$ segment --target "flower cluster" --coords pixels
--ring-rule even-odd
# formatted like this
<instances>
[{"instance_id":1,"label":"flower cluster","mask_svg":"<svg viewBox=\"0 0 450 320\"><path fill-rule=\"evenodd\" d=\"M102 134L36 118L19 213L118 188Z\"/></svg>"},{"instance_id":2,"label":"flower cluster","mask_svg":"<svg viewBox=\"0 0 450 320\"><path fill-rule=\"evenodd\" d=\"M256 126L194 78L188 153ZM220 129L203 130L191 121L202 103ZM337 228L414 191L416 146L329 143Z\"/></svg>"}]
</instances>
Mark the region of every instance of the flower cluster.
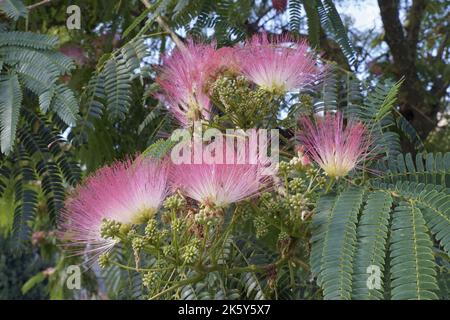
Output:
<instances>
[{"instance_id":1,"label":"flower cluster","mask_svg":"<svg viewBox=\"0 0 450 320\"><path fill-rule=\"evenodd\" d=\"M109 251L129 231L131 225L146 223L152 219L162 204L178 207L184 204L180 201L173 202L177 198L169 195L176 191L198 202L198 206L207 206L211 208L222 208L247 198L257 196L262 190L268 186L268 178L264 175L260 164L243 163L227 164L190 164L174 165L169 160L159 161L139 157L134 161L118 162L111 166L104 167L89 177L85 183L75 191L67 201L65 211L59 224L59 237L70 246L75 246L79 253L91 253L95 257ZM138 243L133 242L133 247L137 252L142 246L142 241ZM150 235L152 230L149 226L147 231Z\"/></svg>"},{"instance_id":2,"label":"flower cluster","mask_svg":"<svg viewBox=\"0 0 450 320\"><path fill-rule=\"evenodd\" d=\"M325 69L317 66L317 62L305 41L297 41L287 36L274 36L270 38L265 32L255 36L242 46L228 47L217 49L214 44L196 44L190 41L182 48L175 49L172 55L165 57L163 63L160 74L157 81L163 91L156 96L164 102L173 116L185 127L191 126L194 121L211 119L212 114L211 93L211 85L220 73L228 72L234 74L240 74L260 88L276 94L282 94L294 90L301 90L312 84L322 76Z\"/></svg>"},{"instance_id":3,"label":"flower cluster","mask_svg":"<svg viewBox=\"0 0 450 320\"><path fill-rule=\"evenodd\" d=\"M279 103L278 97L295 90L301 90L317 81L324 74L324 69L318 66L306 43L281 36L270 38L265 34L258 34L242 46L217 49L214 44L207 45L190 42L165 59L157 80L162 90L159 97L184 128L193 126L194 146L182 150L178 160L157 160L140 156L133 161L129 160L104 167L93 174L68 199L59 226L59 237L69 246L98 259L103 266L109 263L108 253L118 241L127 240L131 245L138 266L141 251L148 245L158 247L164 255L176 255L176 260L189 264L201 257L207 240L200 245L195 237L178 242L178 235L197 235L201 238L211 230L218 229L224 219L225 209L234 203L249 199L260 204L254 217L254 226L258 237L263 237L274 224L281 226L282 232L297 233L302 222L311 215L316 189L324 187L326 178L320 171L319 166L330 178L344 177L366 159L371 141L363 124L349 120L345 123L342 113L329 113L312 121L307 115L300 118L301 130L295 156L278 164L279 176L273 176L272 164L262 149L260 132L251 131L248 142L222 146L223 140L213 139L218 148L205 148L215 153L206 161L204 153L200 163L177 162L191 153L195 156L196 123L206 120L212 119L212 100L222 105L221 112L233 114L228 119L233 125L256 126L262 123L271 124L265 119L276 117L277 110L271 107ZM230 162L216 161L224 150L223 158L234 159ZM146 224L144 236L137 235L142 224ZM240 206L242 212L251 212L254 207ZM151 287L152 277L148 273L147 285ZM160 208L162 212L160 221L155 218ZM272 185L277 192L268 192ZM170 228L159 227L164 224L170 224ZM259 150L255 154L249 150ZM203 137L199 144L203 146ZM254 200L263 193L259 200Z\"/></svg>"}]
</instances>

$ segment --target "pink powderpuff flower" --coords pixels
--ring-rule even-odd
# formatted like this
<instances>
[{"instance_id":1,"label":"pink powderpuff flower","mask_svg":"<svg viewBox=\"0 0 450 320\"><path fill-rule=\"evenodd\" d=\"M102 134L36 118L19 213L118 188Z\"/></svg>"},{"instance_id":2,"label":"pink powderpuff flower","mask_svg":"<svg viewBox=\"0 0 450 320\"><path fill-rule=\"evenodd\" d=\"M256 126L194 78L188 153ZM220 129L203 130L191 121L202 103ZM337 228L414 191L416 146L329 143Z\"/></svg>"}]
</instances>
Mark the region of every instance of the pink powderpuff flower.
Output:
<instances>
[{"instance_id":1,"label":"pink powderpuff flower","mask_svg":"<svg viewBox=\"0 0 450 320\"><path fill-rule=\"evenodd\" d=\"M246 77L259 86L269 91L281 94L297 89L303 89L321 78L326 68L319 68L316 64L316 60L310 52L309 47L305 41L297 41L288 36L277 36L273 37L273 41L269 41L267 33L256 34L240 51L241 71Z\"/></svg>"},{"instance_id":2,"label":"pink powderpuff flower","mask_svg":"<svg viewBox=\"0 0 450 320\"><path fill-rule=\"evenodd\" d=\"M296 146L297 156L298 160L301 165L301 166L306 167L312 164L309 158L305 153L305 148L302 146Z\"/></svg>"},{"instance_id":3,"label":"pink powderpuff flower","mask_svg":"<svg viewBox=\"0 0 450 320\"><path fill-rule=\"evenodd\" d=\"M335 114L327 114L323 117L317 117L314 125L311 119L305 116L300 119L300 123L304 129L300 132L299 139L300 143L305 147L306 152L324 171L329 176L335 178L344 177L353 169L359 167L361 163L367 159L371 143L366 127L360 122L349 120L345 126L343 116L340 112Z\"/></svg>"},{"instance_id":4,"label":"pink powderpuff flower","mask_svg":"<svg viewBox=\"0 0 450 320\"><path fill-rule=\"evenodd\" d=\"M222 47L216 50L216 59L210 62L213 66L216 71L216 74L213 76L217 76L217 73L225 71L226 70L238 74L240 71L240 64L238 50L234 47Z\"/></svg>"},{"instance_id":5,"label":"pink powderpuff flower","mask_svg":"<svg viewBox=\"0 0 450 320\"><path fill-rule=\"evenodd\" d=\"M254 164L181 164L173 166L172 174L171 174L174 185L185 195L205 205L213 205L217 207L225 207L230 204L252 197L257 196L267 183L267 176L261 175L259 166Z\"/></svg>"},{"instance_id":6,"label":"pink powderpuff flower","mask_svg":"<svg viewBox=\"0 0 450 320\"><path fill-rule=\"evenodd\" d=\"M144 219L153 216L169 192L169 187L167 182L169 169L166 163L150 159L145 159L138 157L134 162L130 160L122 162L117 162L113 165L101 168L86 180L68 199L63 213L60 218L58 230L59 238L70 247L74 248L74 254L80 254L85 253L93 255L92 258L109 251L115 245L116 240L109 238L105 239L101 235L101 227L104 219L110 219L125 224L142 223Z\"/></svg>"},{"instance_id":7,"label":"pink powderpuff flower","mask_svg":"<svg viewBox=\"0 0 450 320\"><path fill-rule=\"evenodd\" d=\"M269 188L271 176L267 175L265 170L268 163L261 161L254 161L248 155L241 156L235 151L232 162L231 162L190 164L172 164L170 175L173 188L204 205L211 206L224 207L236 202L259 195L261 191Z\"/></svg>"},{"instance_id":8,"label":"pink powderpuff flower","mask_svg":"<svg viewBox=\"0 0 450 320\"><path fill-rule=\"evenodd\" d=\"M229 56L227 51L225 55L217 51L214 44L196 44L190 40L185 47L175 49L171 56L165 57L163 63L160 76L157 78L157 82L163 90L163 94L158 94L157 98L168 104L168 109L177 120L185 127L190 126L193 121L204 119L209 120L211 117L211 105L207 86L210 80L225 63L224 59Z\"/></svg>"},{"instance_id":9,"label":"pink powderpuff flower","mask_svg":"<svg viewBox=\"0 0 450 320\"><path fill-rule=\"evenodd\" d=\"M305 167L310 165L311 163L311 162L308 156L304 155L300 158L301 165Z\"/></svg>"}]
</instances>

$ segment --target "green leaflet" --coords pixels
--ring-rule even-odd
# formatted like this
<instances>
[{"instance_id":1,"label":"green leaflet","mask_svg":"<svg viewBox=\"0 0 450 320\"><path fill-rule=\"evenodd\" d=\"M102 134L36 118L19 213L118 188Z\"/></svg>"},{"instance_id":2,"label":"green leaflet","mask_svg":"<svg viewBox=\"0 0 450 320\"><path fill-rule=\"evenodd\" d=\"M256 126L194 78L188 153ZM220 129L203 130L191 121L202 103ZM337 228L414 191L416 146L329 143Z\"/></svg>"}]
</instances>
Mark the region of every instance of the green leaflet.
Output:
<instances>
[{"instance_id":1,"label":"green leaflet","mask_svg":"<svg viewBox=\"0 0 450 320\"><path fill-rule=\"evenodd\" d=\"M323 241L326 234L327 228L329 223L330 213L333 209L334 204L335 200L335 195L323 195L319 199L315 213L312 220L312 228L313 228L311 240L312 245L311 246L310 262L313 275L318 277L318 282L320 285L320 274L321 262L323 250Z\"/></svg>"},{"instance_id":2,"label":"green leaflet","mask_svg":"<svg viewBox=\"0 0 450 320\"><path fill-rule=\"evenodd\" d=\"M399 192L402 197L415 201L422 212L428 226L446 252L450 255L450 196L446 190L434 185L427 185L404 181L405 182L398 182L395 186L391 185L381 185L382 187Z\"/></svg>"},{"instance_id":3,"label":"green leaflet","mask_svg":"<svg viewBox=\"0 0 450 320\"><path fill-rule=\"evenodd\" d=\"M391 272L391 296L393 300L402 299L437 299L435 292L438 288L436 278L436 266L432 250L432 242L428 234L422 214L419 208L411 203L401 202L394 212L392 225L391 228L392 232L390 242Z\"/></svg>"},{"instance_id":4,"label":"green leaflet","mask_svg":"<svg viewBox=\"0 0 450 320\"><path fill-rule=\"evenodd\" d=\"M331 0L322 0L318 2L318 11L321 21L323 27L329 32L333 35L336 41L339 45L342 51L346 57L350 65L353 65L356 60L355 57L355 52L353 47L347 36L347 32L337 11L335 6Z\"/></svg>"},{"instance_id":5,"label":"green leaflet","mask_svg":"<svg viewBox=\"0 0 450 320\"><path fill-rule=\"evenodd\" d=\"M316 0L307 0L302 2L307 16L308 28L308 34L309 42L313 48L319 47L320 31L320 19L319 14L317 10L317 5Z\"/></svg>"},{"instance_id":6,"label":"green leaflet","mask_svg":"<svg viewBox=\"0 0 450 320\"><path fill-rule=\"evenodd\" d=\"M29 32L13 31L8 32L2 32L0 39L0 47L7 46L14 46L31 48L36 49L50 50L54 49L57 45L58 41L57 37L40 34Z\"/></svg>"},{"instance_id":7,"label":"green leaflet","mask_svg":"<svg viewBox=\"0 0 450 320\"><path fill-rule=\"evenodd\" d=\"M21 17L26 17L28 14L28 10L21 0L4 0L0 2L0 12L4 12L8 17L16 21Z\"/></svg>"},{"instance_id":8,"label":"green leaflet","mask_svg":"<svg viewBox=\"0 0 450 320\"><path fill-rule=\"evenodd\" d=\"M298 33L300 29L301 21L302 17L301 16L302 10L301 10L303 3L302 5L303 0L291 0L293 1L289 1L288 6L290 25L290 30L295 33Z\"/></svg>"},{"instance_id":9,"label":"green leaflet","mask_svg":"<svg viewBox=\"0 0 450 320\"><path fill-rule=\"evenodd\" d=\"M0 128L1 132L0 141L1 151L6 154L10 153L13 147L16 136L17 126L19 120L20 110L23 98L22 93L17 75L13 74L0 80Z\"/></svg>"},{"instance_id":10,"label":"green leaflet","mask_svg":"<svg viewBox=\"0 0 450 320\"><path fill-rule=\"evenodd\" d=\"M357 230L358 240L357 249L354 260L354 267L352 284L353 286L352 299L366 300L377 299L383 299L382 281L380 284L381 289L369 289L368 283L369 277L368 268L374 266L380 270L382 276L384 269L386 250L386 243L388 232L388 227L391 208L393 200L390 194L382 191L376 191L369 194L368 199L361 216Z\"/></svg>"},{"instance_id":11,"label":"green leaflet","mask_svg":"<svg viewBox=\"0 0 450 320\"><path fill-rule=\"evenodd\" d=\"M394 184L399 181L409 181L418 183L440 185L444 187L450 187L450 152L443 154L439 153L433 154L417 153L417 154L414 160L411 154L400 154L396 157L391 159L387 162L380 161L378 164L378 170L385 173L379 178L375 180L382 182Z\"/></svg>"},{"instance_id":12,"label":"green leaflet","mask_svg":"<svg viewBox=\"0 0 450 320\"><path fill-rule=\"evenodd\" d=\"M160 139L158 140L147 148L142 154L145 157L152 157L157 159L161 159L169 153L173 146L177 144L179 142L175 141L174 141L169 138L170 139L163 140L165 139Z\"/></svg>"},{"instance_id":13,"label":"green leaflet","mask_svg":"<svg viewBox=\"0 0 450 320\"><path fill-rule=\"evenodd\" d=\"M322 257L320 261L320 269L318 277L318 282L322 286L323 290L324 299L350 299L352 288L352 275L353 267L352 265L356 243L356 226L358 213L363 200L364 189L360 188L349 188L337 196L334 205L330 211L329 204L323 204L322 210L329 211L327 219L328 223L320 229L324 234L320 236L313 232L319 239L314 239L317 241L322 241ZM318 219L323 220L326 213ZM314 260L313 267L318 268ZM319 246L316 250L320 251Z\"/></svg>"}]
</instances>

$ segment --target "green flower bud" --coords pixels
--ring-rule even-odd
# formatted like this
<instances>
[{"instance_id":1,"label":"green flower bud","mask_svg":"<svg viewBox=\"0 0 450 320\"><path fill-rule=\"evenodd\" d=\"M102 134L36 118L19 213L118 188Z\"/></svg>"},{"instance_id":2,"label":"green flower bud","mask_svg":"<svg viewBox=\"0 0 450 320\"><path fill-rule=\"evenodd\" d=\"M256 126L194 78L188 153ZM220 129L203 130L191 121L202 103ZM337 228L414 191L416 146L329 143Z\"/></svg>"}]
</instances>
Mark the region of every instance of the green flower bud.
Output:
<instances>
[{"instance_id":1,"label":"green flower bud","mask_svg":"<svg viewBox=\"0 0 450 320\"><path fill-rule=\"evenodd\" d=\"M201 208L197 214L195 214L194 218L195 222L202 225L207 223L208 216L207 214L207 210Z\"/></svg>"},{"instance_id":2,"label":"green flower bud","mask_svg":"<svg viewBox=\"0 0 450 320\"><path fill-rule=\"evenodd\" d=\"M289 186L290 190L294 193L298 193L301 192L304 186L304 180L301 178L297 177L293 179L289 182Z\"/></svg>"},{"instance_id":3,"label":"green flower bud","mask_svg":"<svg viewBox=\"0 0 450 320\"><path fill-rule=\"evenodd\" d=\"M143 249L146 243L146 240L144 238L136 237L132 239L132 248L135 253L137 253Z\"/></svg>"},{"instance_id":4,"label":"green flower bud","mask_svg":"<svg viewBox=\"0 0 450 320\"><path fill-rule=\"evenodd\" d=\"M303 211L297 210L292 210L291 212L290 210L289 217L290 221L292 221L294 223L302 219L301 214L302 214L301 212Z\"/></svg>"},{"instance_id":5,"label":"green flower bud","mask_svg":"<svg viewBox=\"0 0 450 320\"><path fill-rule=\"evenodd\" d=\"M280 242L284 242L289 240L290 238L289 234L287 232L283 231L281 231L278 236L278 241Z\"/></svg>"},{"instance_id":6,"label":"green flower bud","mask_svg":"<svg viewBox=\"0 0 450 320\"><path fill-rule=\"evenodd\" d=\"M100 267L100 268L105 269L110 263L110 256L108 252L106 253L102 253L104 254L99 255L98 259L98 263Z\"/></svg>"},{"instance_id":7,"label":"green flower bud","mask_svg":"<svg viewBox=\"0 0 450 320\"><path fill-rule=\"evenodd\" d=\"M289 196L288 200L290 208L294 210L300 210L305 204L304 194L298 193L290 196Z\"/></svg>"},{"instance_id":8,"label":"green flower bud","mask_svg":"<svg viewBox=\"0 0 450 320\"><path fill-rule=\"evenodd\" d=\"M132 229L132 225L130 224L122 224L119 231L121 235L127 236L130 232Z\"/></svg>"},{"instance_id":9,"label":"green flower bud","mask_svg":"<svg viewBox=\"0 0 450 320\"><path fill-rule=\"evenodd\" d=\"M297 165L301 164L301 162L300 158L296 157L294 157L289 161L289 165L293 167L297 166Z\"/></svg>"},{"instance_id":10,"label":"green flower bud","mask_svg":"<svg viewBox=\"0 0 450 320\"><path fill-rule=\"evenodd\" d=\"M149 289L155 288L157 285L159 280L159 276L157 272L153 272L151 271L143 274L142 279L142 284Z\"/></svg>"},{"instance_id":11,"label":"green flower bud","mask_svg":"<svg viewBox=\"0 0 450 320\"><path fill-rule=\"evenodd\" d=\"M262 237L268 233L268 226L263 216L256 216L253 221L254 226L256 231L256 236L257 238L261 238Z\"/></svg>"},{"instance_id":12,"label":"green flower bud","mask_svg":"<svg viewBox=\"0 0 450 320\"><path fill-rule=\"evenodd\" d=\"M111 219L106 219L106 218L102 220L100 231L100 234L102 238L107 239L109 238L114 239L120 234L121 226L122 228L122 223L115 221Z\"/></svg>"},{"instance_id":13,"label":"green flower bud","mask_svg":"<svg viewBox=\"0 0 450 320\"><path fill-rule=\"evenodd\" d=\"M280 202L276 199L274 198L267 202L266 201L265 207L266 205L267 211L275 213L278 212L280 206Z\"/></svg>"},{"instance_id":14,"label":"green flower bud","mask_svg":"<svg viewBox=\"0 0 450 320\"><path fill-rule=\"evenodd\" d=\"M220 223L221 223L223 219L221 217L217 216L212 216L207 219L206 223L209 227L213 227L214 226L220 225Z\"/></svg>"},{"instance_id":15,"label":"green flower bud","mask_svg":"<svg viewBox=\"0 0 450 320\"><path fill-rule=\"evenodd\" d=\"M158 232L157 227L157 223L155 219L152 219L148 221L146 226L145 229L145 236L151 240L153 239L153 240L157 238Z\"/></svg>"},{"instance_id":16,"label":"green flower bud","mask_svg":"<svg viewBox=\"0 0 450 320\"><path fill-rule=\"evenodd\" d=\"M223 221L223 210L220 208L216 208L208 206L202 206L199 211L194 217L196 223L204 225L205 223L209 226L215 226L219 224Z\"/></svg>"},{"instance_id":17,"label":"green flower bud","mask_svg":"<svg viewBox=\"0 0 450 320\"><path fill-rule=\"evenodd\" d=\"M183 248L182 258L184 262L185 263L190 264L194 262L197 258L199 253L199 248L198 250L199 244L199 240L197 239L193 239L188 245Z\"/></svg>"},{"instance_id":18,"label":"green flower bud","mask_svg":"<svg viewBox=\"0 0 450 320\"><path fill-rule=\"evenodd\" d=\"M182 229L183 225L182 226L182 221L179 219L177 218L173 220L171 225L171 229L176 233L180 233Z\"/></svg>"},{"instance_id":19,"label":"green flower bud","mask_svg":"<svg viewBox=\"0 0 450 320\"><path fill-rule=\"evenodd\" d=\"M186 205L186 203L185 199L178 194L174 194L174 195L168 197L164 202L164 207L169 210L178 210Z\"/></svg>"},{"instance_id":20,"label":"green flower bud","mask_svg":"<svg viewBox=\"0 0 450 320\"><path fill-rule=\"evenodd\" d=\"M227 114L234 115L239 119L246 119L245 127L249 127L256 124L270 115L276 115L278 110L274 104L270 103L274 97L272 93L260 88L255 89L251 84L244 76L227 75L218 78L212 86L212 96L214 100L221 104L226 111Z\"/></svg>"},{"instance_id":21,"label":"green flower bud","mask_svg":"<svg viewBox=\"0 0 450 320\"><path fill-rule=\"evenodd\" d=\"M282 161L280 163L279 161L278 167L280 174L286 174L291 170L291 166L288 162Z\"/></svg>"},{"instance_id":22,"label":"green flower bud","mask_svg":"<svg viewBox=\"0 0 450 320\"><path fill-rule=\"evenodd\" d=\"M163 254L166 256L171 256L173 255L175 251L173 247L169 245L167 245L162 247Z\"/></svg>"},{"instance_id":23,"label":"green flower bud","mask_svg":"<svg viewBox=\"0 0 450 320\"><path fill-rule=\"evenodd\" d=\"M170 232L166 229L164 229L159 232L159 236L158 237L160 241L168 237L169 233Z\"/></svg>"},{"instance_id":24,"label":"green flower bud","mask_svg":"<svg viewBox=\"0 0 450 320\"><path fill-rule=\"evenodd\" d=\"M137 234L137 233L136 229L132 228L134 229L130 229L127 234L127 236L126 234L128 240L130 240L134 238Z\"/></svg>"}]
</instances>

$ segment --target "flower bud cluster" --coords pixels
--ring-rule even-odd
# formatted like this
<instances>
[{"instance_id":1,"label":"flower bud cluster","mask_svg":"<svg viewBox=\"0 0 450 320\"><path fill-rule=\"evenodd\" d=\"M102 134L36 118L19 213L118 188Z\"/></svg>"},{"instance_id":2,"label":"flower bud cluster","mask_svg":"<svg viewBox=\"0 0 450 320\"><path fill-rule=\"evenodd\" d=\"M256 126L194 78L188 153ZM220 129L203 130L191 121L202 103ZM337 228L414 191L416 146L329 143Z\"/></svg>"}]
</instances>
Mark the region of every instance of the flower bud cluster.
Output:
<instances>
[{"instance_id":1,"label":"flower bud cluster","mask_svg":"<svg viewBox=\"0 0 450 320\"><path fill-rule=\"evenodd\" d=\"M304 207L305 203L305 201L304 194L300 193L296 193L296 194L289 195L288 198L289 207L293 210L299 210Z\"/></svg>"},{"instance_id":2,"label":"flower bud cluster","mask_svg":"<svg viewBox=\"0 0 450 320\"><path fill-rule=\"evenodd\" d=\"M184 207L186 205L186 201L183 197L178 194L174 194L174 195L168 197L164 202L164 207L168 210L173 210L177 211Z\"/></svg>"},{"instance_id":3,"label":"flower bud cluster","mask_svg":"<svg viewBox=\"0 0 450 320\"><path fill-rule=\"evenodd\" d=\"M243 202L236 206L236 208L234 214L239 216L241 219L246 220L250 219L252 216L252 209L249 203L247 202ZM269 195L271 194L269 193L268 193Z\"/></svg>"},{"instance_id":4,"label":"flower bud cluster","mask_svg":"<svg viewBox=\"0 0 450 320\"><path fill-rule=\"evenodd\" d=\"M100 268L104 269L109 266L110 262L110 256L109 252L105 252L107 253L102 253L98 258L98 263L100 267Z\"/></svg>"},{"instance_id":5,"label":"flower bud cluster","mask_svg":"<svg viewBox=\"0 0 450 320\"><path fill-rule=\"evenodd\" d=\"M217 208L206 205L201 205L200 209L196 215L195 216L195 220L198 224L211 226L215 226L220 224L223 220L223 212L221 208Z\"/></svg>"},{"instance_id":6,"label":"flower bud cluster","mask_svg":"<svg viewBox=\"0 0 450 320\"><path fill-rule=\"evenodd\" d=\"M183 248L182 258L185 264L191 264L196 261L197 257L198 259L200 241L198 239L194 238Z\"/></svg>"},{"instance_id":7,"label":"flower bud cluster","mask_svg":"<svg viewBox=\"0 0 450 320\"><path fill-rule=\"evenodd\" d=\"M256 124L271 114L276 116L277 110L270 102L272 99L272 94L260 88L254 89L249 81L243 76L234 76L226 75L217 79L212 86L213 98L222 104L227 113L235 116L240 119L246 119L249 127Z\"/></svg>"},{"instance_id":8,"label":"flower bud cluster","mask_svg":"<svg viewBox=\"0 0 450 320\"><path fill-rule=\"evenodd\" d=\"M260 238L264 236L268 233L269 229L266 220L261 216L256 216L253 221L254 227L255 227L256 235L257 238Z\"/></svg>"},{"instance_id":9,"label":"flower bud cluster","mask_svg":"<svg viewBox=\"0 0 450 320\"><path fill-rule=\"evenodd\" d=\"M174 218L176 219L172 219L171 224L171 228L172 232L177 233L177 234L181 232L183 228L183 223L181 219L179 218Z\"/></svg>"},{"instance_id":10,"label":"flower bud cluster","mask_svg":"<svg viewBox=\"0 0 450 320\"><path fill-rule=\"evenodd\" d=\"M157 244L164 240L168 235L169 231L166 229L162 229L158 228L157 221L154 219L150 219L147 223L147 224L144 231L145 236L145 240L150 244Z\"/></svg>"},{"instance_id":11,"label":"flower bud cluster","mask_svg":"<svg viewBox=\"0 0 450 320\"><path fill-rule=\"evenodd\" d=\"M146 239L141 237L134 237L132 241L132 248L135 253L138 253L145 247L146 243Z\"/></svg>"},{"instance_id":12,"label":"flower bud cluster","mask_svg":"<svg viewBox=\"0 0 450 320\"><path fill-rule=\"evenodd\" d=\"M160 279L158 273L153 271L148 271L150 272L145 272L142 277L142 283L146 288L150 290L155 288L157 285Z\"/></svg>"},{"instance_id":13,"label":"flower bud cluster","mask_svg":"<svg viewBox=\"0 0 450 320\"><path fill-rule=\"evenodd\" d=\"M293 193L298 193L303 192L305 187L306 187L306 182L303 178L299 177L296 177L289 181L289 190Z\"/></svg>"},{"instance_id":14,"label":"flower bud cluster","mask_svg":"<svg viewBox=\"0 0 450 320\"><path fill-rule=\"evenodd\" d=\"M109 219L103 219L102 222L100 230L100 234L103 239L114 239L119 235L122 225L120 222Z\"/></svg>"}]
</instances>

